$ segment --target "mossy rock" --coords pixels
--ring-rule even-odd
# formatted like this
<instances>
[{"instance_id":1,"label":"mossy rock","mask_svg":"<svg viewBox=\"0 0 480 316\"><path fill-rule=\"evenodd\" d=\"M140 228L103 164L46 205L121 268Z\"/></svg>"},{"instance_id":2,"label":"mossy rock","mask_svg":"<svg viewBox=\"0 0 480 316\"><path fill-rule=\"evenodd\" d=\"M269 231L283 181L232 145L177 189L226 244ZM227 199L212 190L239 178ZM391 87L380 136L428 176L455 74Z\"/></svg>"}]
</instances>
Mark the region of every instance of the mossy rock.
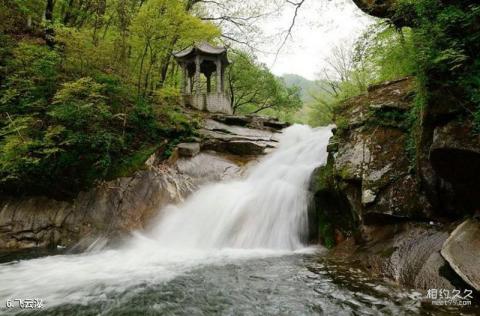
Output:
<instances>
[{"instance_id":1,"label":"mossy rock","mask_svg":"<svg viewBox=\"0 0 480 316\"><path fill-rule=\"evenodd\" d=\"M313 200L310 210L310 240L317 239L323 245L328 248L332 248L336 244L335 235L336 230L342 232L346 237L355 233L357 226L354 215L346 197L335 179L333 164L333 156L329 155L327 164L316 169L312 176L310 190L313 194Z\"/></svg>"}]
</instances>

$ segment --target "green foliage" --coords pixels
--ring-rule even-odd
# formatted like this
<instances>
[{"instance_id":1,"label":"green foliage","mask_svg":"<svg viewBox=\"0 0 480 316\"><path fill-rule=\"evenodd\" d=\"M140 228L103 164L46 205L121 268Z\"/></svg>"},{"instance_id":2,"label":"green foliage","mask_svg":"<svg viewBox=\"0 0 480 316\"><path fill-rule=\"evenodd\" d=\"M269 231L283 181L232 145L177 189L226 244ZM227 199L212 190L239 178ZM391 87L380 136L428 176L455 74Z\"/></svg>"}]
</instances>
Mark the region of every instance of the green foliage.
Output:
<instances>
[{"instance_id":1,"label":"green foliage","mask_svg":"<svg viewBox=\"0 0 480 316\"><path fill-rule=\"evenodd\" d=\"M415 170L417 163L417 149L419 148L418 144L421 137L421 115L423 108L424 104L426 104L426 99L425 88L421 86L423 81L420 74L418 75L416 82L416 94L413 106L410 110L408 114L407 121L409 128L407 137L405 145L405 149L410 163L410 168L413 172Z\"/></svg>"},{"instance_id":2,"label":"green foliage","mask_svg":"<svg viewBox=\"0 0 480 316\"><path fill-rule=\"evenodd\" d=\"M402 110L397 110L391 109L387 110L383 109L375 109L371 110L373 115L371 119L367 122L376 126L380 126L398 128L407 131L411 128L409 117L409 113Z\"/></svg>"},{"instance_id":3,"label":"green foliage","mask_svg":"<svg viewBox=\"0 0 480 316\"><path fill-rule=\"evenodd\" d=\"M102 78L103 84L90 77L86 77L62 84L52 98L44 116L35 116L31 113L26 114L8 115L6 123L1 131L2 140L0 148L0 187L7 192L22 190L33 193L48 194L59 197L65 197L87 188L96 180L126 175L139 168L152 152L162 144L164 139L192 135L193 126L184 118L170 110L163 113L156 113L150 104L142 100L129 104L119 104L118 100L108 96L114 91L121 91L122 87L116 87L114 79Z\"/></svg>"},{"instance_id":4,"label":"green foliage","mask_svg":"<svg viewBox=\"0 0 480 316\"><path fill-rule=\"evenodd\" d=\"M413 74L416 68L415 60L414 56L415 52L412 36L412 30L409 28L397 29L385 23L379 23L369 28L357 41L355 45L353 59L357 67L356 71L363 71L368 73L363 77L367 80L362 86L400 78Z\"/></svg>"},{"instance_id":5,"label":"green foliage","mask_svg":"<svg viewBox=\"0 0 480 316\"><path fill-rule=\"evenodd\" d=\"M124 1L116 0L83 2L71 1L55 1L52 20L44 22L45 1L14 1L0 1L0 139L0 193L45 194L61 198L69 197L89 187L99 180L128 175L139 168L152 152L164 147L167 155L172 145L196 133L197 121L178 111L178 76L170 51L181 49L195 41L213 41L219 34L218 28L188 13L183 2L175 0ZM46 24L54 28L54 48L44 45Z\"/></svg>"},{"instance_id":6,"label":"green foliage","mask_svg":"<svg viewBox=\"0 0 480 316\"><path fill-rule=\"evenodd\" d=\"M413 26L413 38L416 50L417 71L422 84L423 96L420 101L422 106L428 105L432 106L441 105L445 102L450 102L445 106L456 106L460 111L460 115L470 115L475 125L475 130L479 130L480 102L480 58L478 54L480 47L480 4L476 1L459 1L423 0L417 1L403 0L398 2L396 9L399 15L409 16L409 21Z\"/></svg>"},{"instance_id":7,"label":"green foliage","mask_svg":"<svg viewBox=\"0 0 480 316\"><path fill-rule=\"evenodd\" d=\"M384 23L378 23L367 30L357 41L352 49L341 46L335 48L332 53L332 58L328 61L331 69L326 70L324 79L318 81L319 88L312 96L313 100L307 103L308 115L308 123L314 126L330 124L334 118L334 110L347 99L366 92L369 85L389 80L393 80L413 74L415 70L414 46L411 29L398 30Z\"/></svg>"},{"instance_id":8,"label":"green foliage","mask_svg":"<svg viewBox=\"0 0 480 316\"><path fill-rule=\"evenodd\" d=\"M10 47L10 51L5 53L9 55L5 62L4 72L5 76L2 81L2 93L0 97L0 110L4 112L17 113L36 112L44 110L46 105L55 92L58 77L59 55L46 47L22 42L16 47Z\"/></svg>"},{"instance_id":9,"label":"green foliage","mask_svg":"<svg viewBox=\"0 0 480 316\"><path fill-rule=\"evenodd\" d=\"M307 121L310 125L315 126L325 126L329 124L333 123L334 115L334 111L338 104L339 100L336 100L336 97L329 92L324 90L319 90L315 91L317 92L312 93L312 100L306 103L307 107ZM337 126L340 124L337 122Z\"/></svg>"},{"instance_id":10,"label":"green foliage","mask_svg":"<svg viewBox=\"0 0 480 316\"><path fill-rule=\"evenodd\" d=\"M42 24L43 15L45 8L45 0L0 0L0 34L6 33L17 34L24 32Z\"/></svg>"},{"instance_id":11,"label":"green foliage","mask_svg":"<svg viewBox=\"0 0 480 316\"><path fill-rule=\"evenodd\" d=\"M255 58L243 52L237 52L230 56L232 63L227 74L232 99L232 103L235 113L261 113L261 114L286 118L301 107L302 103L300 96L300 90L297 86L292 87L288 87L282 79L275 76L270 72L266 66L257 62Z\"/></svg>"},{"instance_id":12,"label":"green foliage","mask_svg":"<svg viewBox=\"0 0 480 316\"><path fill-rule=\"evenodd\" d=\"M319 221L319 235L321 239L321 242L326 248L330 249L334 247L335 245L334 231L332 225L332 224L327 221L325 216L320 216Z\"/></svg>"},{"instance_id":13,"label":"green foliage","mask_svg":"<svg viewBox=\"0 0 480 316\"><path fill-rule=\"evenodd\" d=\"M106 177L108 179L114 179L120 177L125 177L132 176L134 172L140 170L145 167L145 161L153 154L159 149L159 145L157 144L150 146L145 147L147 148L140 149L134 152L130 155L124 156L113 162L110 171Z\"/></svg>"},{"instance_id":14,"label":"green foliage","mask_svg":"<svg viewBox=\"0 0 480 316\"><path fill-rule=\"evenodd\" d=\"M474 133L476 134L480 134L480 109L478 109L473 113L473 117Z\"/></svg>"}]
</instances>

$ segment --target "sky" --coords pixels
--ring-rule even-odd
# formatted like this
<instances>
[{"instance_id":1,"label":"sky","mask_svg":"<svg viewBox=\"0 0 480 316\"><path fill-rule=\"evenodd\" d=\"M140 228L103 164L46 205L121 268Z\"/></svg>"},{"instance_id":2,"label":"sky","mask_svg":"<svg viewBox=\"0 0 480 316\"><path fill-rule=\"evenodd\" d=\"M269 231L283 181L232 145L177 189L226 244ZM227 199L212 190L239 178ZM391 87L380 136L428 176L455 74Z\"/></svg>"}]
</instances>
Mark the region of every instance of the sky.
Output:
<instances>
[{"instance_id":1,"label":"sky","mask_svg":"<svg viewBox=\"0 0 480 316\"><path fill-rule=\"evenodd\" d=\"M360 11L351 0L307 0L299 10L296 22L292 34L284 48L280 52L275 63L275 54L285 33L291 23L294 12L293 6L286 6L278 15L267 18L260 27L267 37L271 38L261 50L270 53L258 53L259 59L267 65L275 75L292 74L297 74L311 80L319 79L319 74L327 65L325 60L330 55L332 48L338 45L353 44L356 38L371 24L375 22L373 18Z\"/></svg>"}]
</instances>

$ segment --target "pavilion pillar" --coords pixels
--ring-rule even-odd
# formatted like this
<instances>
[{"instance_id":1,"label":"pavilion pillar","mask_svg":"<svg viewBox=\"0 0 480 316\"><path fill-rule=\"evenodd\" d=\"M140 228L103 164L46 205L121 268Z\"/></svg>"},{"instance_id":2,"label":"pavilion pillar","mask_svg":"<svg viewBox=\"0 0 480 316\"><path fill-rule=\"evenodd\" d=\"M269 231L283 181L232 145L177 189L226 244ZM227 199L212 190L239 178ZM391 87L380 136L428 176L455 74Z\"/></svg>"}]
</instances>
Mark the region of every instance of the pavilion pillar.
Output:
<instances>
[{"instance_id":1,"label":"pavilion pillar","mask_svg":"<svg viewBox=\"0 0 480 316\"><path fill-rule=\"evenodd\" d=\"M221 68L221 72L220 70L221 76L221 92L223 93L225 90L224 77L225 73L225 69L222 65Z\"/></svg>"},{"instance_id":2,"label":"pavilion pillar","mask_svg":"<svg viewBox=\"0 0 480 316\"><path fill-rule=\"evenodd\" d=\"M218 57L216 60L216 85L217 93L221 93L223 92L223 88L221 64L221 61Z\"/></svg>"},{"instance_id":3,"label":"pavilion pillar","mask_svg":"<svg viewBox=\"0 0 480 316\"><path fill-rule=\"evenodd\" d=\"M210 93L211 91L211 74L210 72L207 76L206 74L207 82L207 93Z\"/></svg>"},{"instance_id":4,"label":"pavilion pillar","mask_svg":"<svg viewBox=\"0 0 480 316\"><path fill-rule=\"evenodd\" d=\"M188 71L188 69L187 68L186 75L186 79L185 77L186 83L186 94L192 94L192 79Z\"/></svg>"},{"instance_id":5,"label":"pavilion pillar","mask_svg":"<svg viewBox=\"0 0 480 316\"><path fill-rule=\"evenodd\" d=\"M195 94L200 94L200 57L198 54L195 58L195 71L194 78Z\"/></svg>"},{"instance_id":6,"label":"pavilion pillar","mask_svg":"<svg viewBox=\"0 0 480 316\"><path fill-rule=\"evenodd\" d=\"M188 94L188 74L186 65L183 63L181 63L180 66L181 66L182 74L182 90L183 94Z\"/></svg>"}]
</instances>

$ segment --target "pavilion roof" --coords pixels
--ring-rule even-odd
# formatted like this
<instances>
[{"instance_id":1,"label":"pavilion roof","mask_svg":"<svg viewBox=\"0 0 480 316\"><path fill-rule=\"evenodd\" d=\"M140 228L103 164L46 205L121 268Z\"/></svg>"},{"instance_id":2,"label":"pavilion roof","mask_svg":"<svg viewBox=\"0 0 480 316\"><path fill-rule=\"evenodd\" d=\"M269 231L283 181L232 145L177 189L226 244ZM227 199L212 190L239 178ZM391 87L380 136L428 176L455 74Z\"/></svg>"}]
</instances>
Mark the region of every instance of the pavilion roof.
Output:
<instances>
[{"instance_id":1,"label":"pavilion roof","mask_svg":"<svg viewBox=\"0 0 480 316\"><path fill-rule=\"evenodd\" d=\"M214 46L206 42L200 42L202 43L194 44L194 45L180 51L174 52L173 55L177 58L183 58L193 53L200 53L212 55L221 55L225 53L226 53L227 49L224 47L220 47Z\"/></svg>"}]
</instances>

